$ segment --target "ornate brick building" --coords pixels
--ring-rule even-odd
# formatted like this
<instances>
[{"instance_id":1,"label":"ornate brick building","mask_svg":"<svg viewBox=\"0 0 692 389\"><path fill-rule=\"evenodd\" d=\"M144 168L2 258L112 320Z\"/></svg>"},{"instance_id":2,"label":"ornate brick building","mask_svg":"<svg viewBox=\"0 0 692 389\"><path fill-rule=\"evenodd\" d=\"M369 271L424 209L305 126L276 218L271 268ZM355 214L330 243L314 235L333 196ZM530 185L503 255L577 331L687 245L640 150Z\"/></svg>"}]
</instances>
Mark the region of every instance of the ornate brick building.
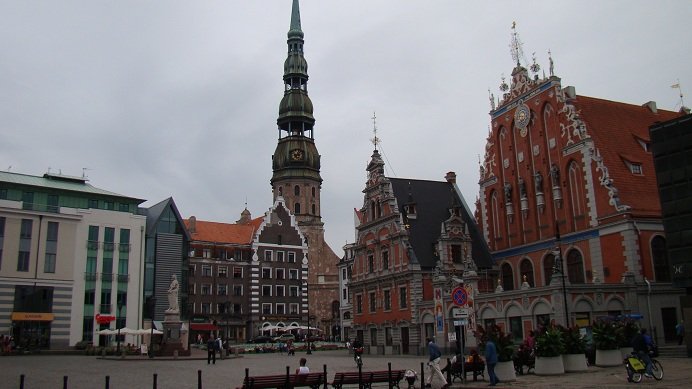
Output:
<instances>
[{"instance_id":1,"label":"ornate brick building","mask_svg":"<svg viewBox=\"0 0 692 389\"><path fill-rule=\"evenodd\" d=\"M500 273L487 276L498 281L495 291L478 296L477 314L482 323L495 322L506 324L517 338L543 322L553 320L560 323L588 325L599 316L626 314L643 315L642 325L653 328L659 341L672 338L674 325L680 317L678 296L682 291L672 286L648 130L651 124L677 117L678 113L657 109L655 102L636 105L577 95L574 87L563 87L559 78L555 76L551 57L549 76L538 77L540 68L535 62L527 69L519 64L519 44L514 40L515 64L509 86L502 80L502 98L495 101L491 94L491 126L480 171L480 192L476 215Z\"/></svg>"}]
</instances>

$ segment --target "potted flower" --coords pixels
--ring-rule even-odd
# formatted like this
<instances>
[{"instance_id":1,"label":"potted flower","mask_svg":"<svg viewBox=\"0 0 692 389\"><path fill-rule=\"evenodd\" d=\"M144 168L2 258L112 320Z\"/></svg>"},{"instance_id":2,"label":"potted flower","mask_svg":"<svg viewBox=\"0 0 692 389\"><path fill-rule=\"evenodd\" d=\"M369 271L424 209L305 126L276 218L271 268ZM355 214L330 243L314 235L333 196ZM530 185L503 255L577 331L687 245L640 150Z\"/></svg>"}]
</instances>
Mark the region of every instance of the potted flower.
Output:
<instances>
[{"instance_id":1,"label":"potted flower","mask_svg":"<svg viewBox=\"0 0 692 389\"><path fill-rule=\"evenodd\" d=\"M621 325L615 321L605 320L598 320L594 322L592 327L594 343L596 347L596 365L604 367L611 366L618 366L622 363L622 359L619 347L622 341L623 333L623 329Z\"/></svg>"},{"instance_id":2,"label":"potted flower","mask_svg":"<svg viewBox=\"0 0 692 389\"><path fill-rule=\"evenodd\" d=\"M562 355L565 351L565 347L561 331L558 327L554 326L548 327L536 337L536 350L535 373L538 375L553 375L564 374L565 370Z\"/></svg>"},{"instance_id":3,"label":"potted flower","mask_svg":"<svg viewBox=\"0 0 692 389\"><path fill-rule=\"evenodd\" d=\"M565 352L563 355L563 361L566 372L586 371L588 368L585 355L586 349L586 341L579 327L562 328L561 331L562 339L565 346Z\"/></svg>"},{"instance_id":4,"label":"potted flower","mask_svg":"<svg viewBox=\"0 0 692 389\"><path fill-rule=\"evenodd\" d=\"M622 335L620 341L619 348L623 359L632 352L632 341L639 332L639 327L637 323L631 319L627 318L619 321L619 323L622 329Z\"/></svg>"},{"instance_id":5,"label":"potted flower","mask_svg":"<svg viewBox=\"0 0 692 389\"><path fill-rule=\"evenodd\" d=\"M499 325L492 325L487 330L479 325L474 333L483 353L485 349L485 343L490 339L495 343L498 357L498 362L495 369L495 373L500 380L506 382L516 380L516 373L514 367L513 356L515 348L511 333L507 335Z\"/></svg>"}]
</instances>

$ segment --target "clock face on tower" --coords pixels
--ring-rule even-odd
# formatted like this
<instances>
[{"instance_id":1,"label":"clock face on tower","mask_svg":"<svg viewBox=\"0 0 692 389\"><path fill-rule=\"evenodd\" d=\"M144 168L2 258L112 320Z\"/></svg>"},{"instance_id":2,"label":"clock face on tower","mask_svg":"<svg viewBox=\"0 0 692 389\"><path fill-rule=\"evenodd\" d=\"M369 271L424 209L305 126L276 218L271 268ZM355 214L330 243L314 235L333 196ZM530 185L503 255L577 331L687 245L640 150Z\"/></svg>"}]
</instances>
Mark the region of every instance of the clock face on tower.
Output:
<instances>
[{"instance_id":1,"label":"clock face on tower","mask_svg":"<svg viewBox=\"0 0 692 389\"><path fill-rule=\"evenodd\" d=\"M303 154L302 150L298 149L296 149L291 152L291 156L292 160L299 160L303 159Z\"/></svg>"},{"instance_id":2,"label":"clock face on tower","mask_svg":"<svg viewBox=\"0 0 692 389\"><path fill-rule=\"evenodd\" d=\"M520 129L520 136L525 137L527 133L528 126L530 119L530 108L524 104L520 103L515 112L515 123L516 127Z\"/></svg>"}]
</instances>

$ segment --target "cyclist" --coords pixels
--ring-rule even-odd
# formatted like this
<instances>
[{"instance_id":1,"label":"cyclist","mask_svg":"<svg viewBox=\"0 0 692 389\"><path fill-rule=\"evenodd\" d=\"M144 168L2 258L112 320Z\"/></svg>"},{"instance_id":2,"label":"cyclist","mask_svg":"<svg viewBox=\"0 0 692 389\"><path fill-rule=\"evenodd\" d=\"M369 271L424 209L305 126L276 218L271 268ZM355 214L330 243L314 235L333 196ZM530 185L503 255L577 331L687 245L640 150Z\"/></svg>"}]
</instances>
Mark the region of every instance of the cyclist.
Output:
<instances>
[{"instance_id":1,"label":"cyclist","mask_svg":"<svg viewBox=\"0 0 692 389\"><path fill-rule=\"evenodd\" d=\"M647 332L645 328L640 329L640 333L635 336L632 341L633 352L644 362L646 367L645 372L645 376L649 378L653 377L652 372L652 362L650 357L649 352L653 347L653 343L651 337L645 332Z\"/></svg>"},{"instance_id":2,"label":"cyclist","mask_svg":"<svg viewBox=\"0 0 692 389\"><path fill-rule=\"evenodd\" d=\"M363 346L361 342L357 337L351 344L353 349L354 355L354 360L358 361L357 360L357 358L361 356L363 352Z\"/></svg>"}]
</instances>

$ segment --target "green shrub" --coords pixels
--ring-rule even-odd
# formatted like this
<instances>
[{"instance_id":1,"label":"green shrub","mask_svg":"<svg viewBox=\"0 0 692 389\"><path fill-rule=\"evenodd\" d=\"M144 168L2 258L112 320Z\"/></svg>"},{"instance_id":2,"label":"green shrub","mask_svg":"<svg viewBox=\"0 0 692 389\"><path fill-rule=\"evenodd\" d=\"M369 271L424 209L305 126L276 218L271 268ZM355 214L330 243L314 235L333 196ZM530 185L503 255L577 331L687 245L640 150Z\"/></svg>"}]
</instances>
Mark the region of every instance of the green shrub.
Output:
<instances>
[{"instance_id":1,"label":"green shrub","mask_svg":"<svg viewBox=\"0 0 692 389\"><path fill-rule=\"evenodd\" d=\"M550 326L536 336L536 356L541 357L555 357L565 353L565 346L561 330L555 326Z\"/></svg>"},{"instance_id":2,"label":"green shrub","mask_svg":"<svg viewBox=\"0 0 692 389\"><path fill-rule=\"evenodd\" d=\"M623 332L623 328L618 322L607 320L598 320L593 323L592 329L593 333L593 338L596 349L605 350L613 350L618 349L624 338Z\"/></svg>"},{"instance_id":3,"label":"green shrub","mask_svg":"<svg viewBox=\"0 0 692 389\"><path fill-rule=\"evenodd\" d=\"M474 333L474 334L480 345L481 350L485 351L485 343L490 339L495 343L499 362L503 362L512 361L515 348L512 335L504 333L501 327L494 325L487 330L479 325Z\"/></svg>"},{"instance_id":4,"label":"green shrub","mask_svg":"<svg viewBox=\"0 0 692 389\"><path fill-rule=\"evenodd\" d=\"M584 354L586 351L586 341L580 331L578 326L568 328L560 327L561 331L562 338L565 348L565 354Z\"/></svg>"}]
</instances>

